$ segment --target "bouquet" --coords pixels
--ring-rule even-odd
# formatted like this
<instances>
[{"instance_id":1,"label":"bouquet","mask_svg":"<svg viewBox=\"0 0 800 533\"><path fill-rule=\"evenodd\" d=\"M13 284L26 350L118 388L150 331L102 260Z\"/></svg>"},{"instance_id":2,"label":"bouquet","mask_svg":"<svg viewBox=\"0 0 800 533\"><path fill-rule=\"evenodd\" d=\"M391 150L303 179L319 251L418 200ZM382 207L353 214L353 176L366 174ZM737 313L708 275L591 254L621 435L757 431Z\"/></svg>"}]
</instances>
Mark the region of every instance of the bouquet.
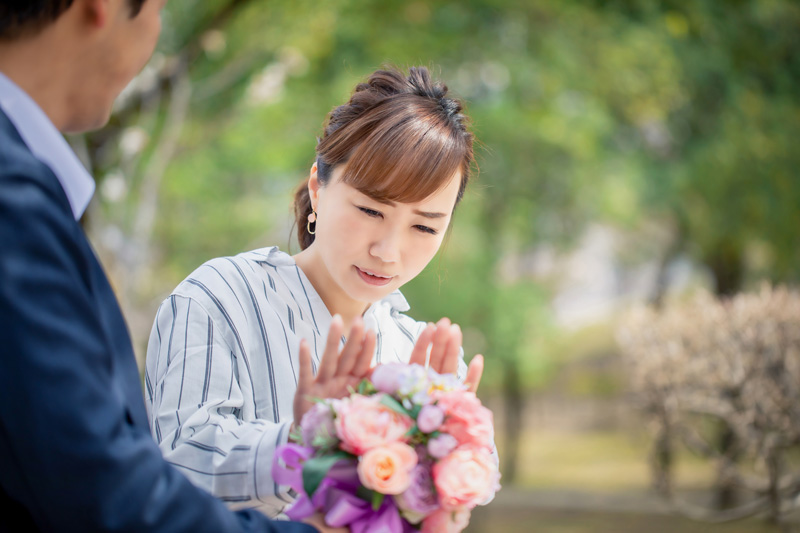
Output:
<instances>
[{"instance_id":1,"label":"bouquet","mask_svg":"<svg viewBox=\"0 0 800 533\"><path fill-rule=\"evenodd\" d=\"M304 415L293 436L294 442L280 446L274 458L273 475L277 483L290 486L299 497L286 513L292 520L300 520L320 511L331 527L349 527L353 533L459 532L467 526L472 508L491 499L499 488L499 471L493 454L492 413L452 375L436 373L419 365L389 364L376 367L370 379L364 381L346 398L320 400Z\"/></svg>"}]
</instances>

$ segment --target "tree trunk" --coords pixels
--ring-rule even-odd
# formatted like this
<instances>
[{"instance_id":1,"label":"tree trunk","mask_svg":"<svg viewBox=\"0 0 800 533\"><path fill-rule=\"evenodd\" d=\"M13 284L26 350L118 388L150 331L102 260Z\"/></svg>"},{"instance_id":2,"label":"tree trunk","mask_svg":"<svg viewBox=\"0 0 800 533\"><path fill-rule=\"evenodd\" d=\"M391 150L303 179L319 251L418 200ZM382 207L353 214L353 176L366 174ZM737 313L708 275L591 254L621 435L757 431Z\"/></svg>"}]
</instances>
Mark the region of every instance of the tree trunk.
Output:
<instances>
[{"instance_id":1,"label":"tree trunk","mask_svg":"<svg viewBox=\"0 0 800 533\"><path fill-rule=\"evenodd\" d=\"M731 478L730 473L730 469L723 464L718 473L714 503L716 509L721 510L732 509L738 502L736 480ZM734 464L738 461L738 440L736 434L725 422L724 426L720 428L718 444L721 456Z\"/></svg>"},{"instance_id":2,"label":"tree trunk","mask_svg":"<svg viewBox=\"0 0 800 533\"><path fill-rule=\"evenodd\" d=\"M706 262L713 272L716 283L716 294L720 297L731 297L741 290L743 279L743 255L740 245L729 239L723 239L707 257ZM719 469L714 502L718 510L730 509L737 504L737 490L734 479L730 477L728 468L723 464ZM737 436L735 432L724 422L718 434L719 453L734 465L739 459Z\"/></svg>"},{"instance_id":3,"label":"tree trunk","mask_svg":"<svg viewBox=\"0 0 800 533\"><path fill-rule=\"evenodd\" d=\"M654 489L662 496L669 497L672 491L672 472L674 460L672 446L671 429L668 417L663 408L659 414L658 427L658 432L653 447L651 457L651 465L653 476Z\"/></svg>"},{"instance_id":4,"label":"tree trunk","mask_svg":"<svg viewBox=\"0 0 800 533\"><path fill-rule=\"evenodd\" d=\"M728 239L721 242L706 256L706 263L712 271L715 279L716 285L715 291L718 296L729 297L737 293L741 288L743 280L743 253L739 244Z\"/></svg>"},{"instance_id":5,"label":"tree trunk","mask_svg":"<svg viewBox=\"0 0 800 533\"><path fill-rule=\"evenodd\" d=\"M766 462L768 471L769 483L768 491L769 509L769 520L776 524L780 523L781 517L781 502L780 485L781 467L780 452L772 448L767 455Z\"/></svg>"},{"instance_id":6,"label":"tree trunk","mask_svg":"<svg viewBox=\"0 0 800 533\"><path fill-rule=\"evenodd\" d=\"M504 483L511 484L516 480L517 468L518 464L524 402L518 362L514 359L506 359L503 365L503 386L505 417L504 437L505 447L501 471Z\"/></svg>"}]
</instances>

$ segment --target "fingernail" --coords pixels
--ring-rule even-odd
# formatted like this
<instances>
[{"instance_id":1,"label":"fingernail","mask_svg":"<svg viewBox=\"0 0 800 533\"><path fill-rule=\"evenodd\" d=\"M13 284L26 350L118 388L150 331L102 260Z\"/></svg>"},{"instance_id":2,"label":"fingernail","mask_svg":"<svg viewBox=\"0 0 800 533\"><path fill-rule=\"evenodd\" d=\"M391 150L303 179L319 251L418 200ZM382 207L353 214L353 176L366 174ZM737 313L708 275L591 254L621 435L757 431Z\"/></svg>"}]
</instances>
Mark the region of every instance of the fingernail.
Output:
<instances>
[{"instance_id":1,"label":"fingernail","mask_svg":"<svg viewBox=\"0 0 800 533\"><path fill-rule=\"evenodd\" d=\"M452 324L450 327L452 333L460 333L461 329L459 325L457 324Z\"/></svg>"}]
</instances>

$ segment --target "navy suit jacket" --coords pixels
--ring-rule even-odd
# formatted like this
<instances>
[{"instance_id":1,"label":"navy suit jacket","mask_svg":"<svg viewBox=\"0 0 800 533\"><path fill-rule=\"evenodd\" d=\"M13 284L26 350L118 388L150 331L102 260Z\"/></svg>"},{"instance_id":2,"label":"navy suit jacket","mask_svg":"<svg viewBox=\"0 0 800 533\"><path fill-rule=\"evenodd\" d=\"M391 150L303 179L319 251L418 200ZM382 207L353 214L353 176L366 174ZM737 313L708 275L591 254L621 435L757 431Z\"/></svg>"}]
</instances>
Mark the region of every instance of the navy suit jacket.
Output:
<instances>
[{"instance_id":1,"label":"navy suit jacket","mask_svg":"<svg viewBox=\"0 0 800 533\"><path fill-rule=\"evenodd\" d=\"M31 153L8 118L0 110L0 531L160 531L223 532L230 531L315 532L314 528L302 524L272 521L256 511L231 512L218 500L193 485L164 459L149 433L138 372L127 328L112 289L80 225L74 220L68 200L54 173Z\"/></svg>"}]
</instances>

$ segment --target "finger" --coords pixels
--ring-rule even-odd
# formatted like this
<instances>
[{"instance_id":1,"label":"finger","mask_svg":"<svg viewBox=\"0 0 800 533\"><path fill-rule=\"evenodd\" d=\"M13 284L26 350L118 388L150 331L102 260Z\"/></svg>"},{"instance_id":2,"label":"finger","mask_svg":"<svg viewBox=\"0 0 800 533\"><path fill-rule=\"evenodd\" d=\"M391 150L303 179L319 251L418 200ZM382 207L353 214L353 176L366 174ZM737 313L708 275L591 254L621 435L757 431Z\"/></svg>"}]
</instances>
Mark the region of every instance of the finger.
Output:
<instances>
[{"instance_id":1,"label":"finger","mask_svg":"<svg viewBox=\"0 0 800 533\"><path fill-rule=\"evenodd\" d=\"M304 338L300 343L298 357L299 361L298 380L298 385L295 394L293 404L293 415L294 417L293 426L299 425L303 415L310 407L310 402L307 396L313 385L313 373L311 365L310 347Z\"/></svg>"},{"instance_id":2,"label":"finger","mask_svg":"<svg viewBox=\"0 0 800 533\"><path fill-rule=\"evenodd\" d=\"M364 325L363 321L360 317L356 317L353 322L352 328L345 344L343 348L337 365L335 371L335 376L344 376L349 375L362 348L364 335Z\"/></svg>"},{"instance_id":3,"label":"finger","mask_svg":"<svg viewBox=\"0 0 800 533\"><path fill-rule=\"evenodd\" d=\"M372 330L368 330L365 335L361 350L358 355L350 374L357 377L364 377L371 372L371 365L375 350L376 342L376 333Z\"/></svg>"},{"instance_id":4,"label":"finger","mask_svg":"<svg viewBox=\"0 0 800 533\"><path fill-rule=\"evenodd\" d=\"M450 328L451 323L449 319L444 316L436 325L436 330L433 339L433 344L430 353L428 366L435 371L441 373L442 363L451 333Z\"/></svg>"},{"instance_id":5,"label":"finger","mask_svg":"<svg viewBox=\"0 0 800 533\"><path fill-rule=\"evenodd\" d=\"M461 351L463 336L460 326L457 324L450 325L450 335L441 367L442 367L441 373L448 373L455 374L457 370Z\"/></svg>"},{"instance_id":6,"label":"finger","mask_svg":"<svg viewBox=\"0 0 800 533\"><path fill-rule=\"evenodd\" d=\"M308 343L304 338L300 342L298 358L299 360L298 383L296 394L304 394L310 389L313 379L313 374L311 362L310 348Z\"/></svg>"},{"instance_id":7,"label":"finger","mask_svg":"<svg viewBox=\"0 0 800 533\"><path fill-rule=\"evenodd\" d=\"M417 364L425 366L427 357L428 349L433 338L434 332L437 330L433 324L428 324L420 334L416 342L409 360L409 364Z\"/></svg>"},{"instance_id":8,"label":"finger","mask_svg":"<svg viewBox=\"0 0 800 533\"><path fill-rule=\"evenodd\" d=\"M320 364L316 379L319 382L326 382L334 375L339 357L339 345L343 330L343 321L341 316L337 314L332 319L327 338L325 348Z\"/></svg>"},{"instance_id":9,"label":"finger","mask_svg":"<svg viewBox=\"0 0 800 533\"><path fill-rule=\"evenodd\" d=\"M470 392L477 392L484 368L484 359L482 355L478 354L471 361L468 367L467 375L465 381Z\"/></svg>"}]
</instances>

